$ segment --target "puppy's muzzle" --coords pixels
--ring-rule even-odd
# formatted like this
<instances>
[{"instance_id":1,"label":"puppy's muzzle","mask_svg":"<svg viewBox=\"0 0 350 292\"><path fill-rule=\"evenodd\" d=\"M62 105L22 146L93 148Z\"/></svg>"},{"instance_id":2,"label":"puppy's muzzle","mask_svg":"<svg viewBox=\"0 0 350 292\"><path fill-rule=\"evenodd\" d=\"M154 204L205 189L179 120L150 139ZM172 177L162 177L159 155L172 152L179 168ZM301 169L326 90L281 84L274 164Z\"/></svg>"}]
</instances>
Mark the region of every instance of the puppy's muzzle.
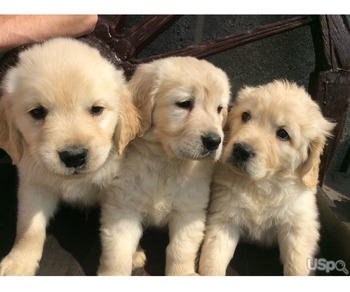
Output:
<instances>
[{"instance_id":1,"label":"puppy's muzzle","mask_svg":"<svg viewBox=\"0 0 350 292\"><path fill-rule=\"evenodd\" d=\"M87 161L87 157L88 151L86 148L80 147L75 147L77 146L73 147L70 147L63 150L58 153L60 158L60 159L67 168L82 169L85 165Z\"/></svg>"},{"instance_id":2,"label":"puppy's muzzle","mask_svg":"<svg viewBox=\"0 0 350 292\"><path fill-rule=\"evenodd\" d=\"M235 143L233 147L233 157L234 157L236 161L242 162L246 162L250 159L255 156L255 153L250 145L245 143Z\"/></svg>"},{"instance_id":3,"label":"puppy's muzzle","mask_svg":"<svg viewBox=\"0 0 350 292\"><path fill-rule=\"evenodd\" d=\"M202 143L205 149L209 151L213 151L217 150L220 145L221 141L221 137L218 135L214 133L210 133L202 136L201 135Z\"/></svg>"},{"instance_id":4,"label":"puppy's muzzle","mask_svg":"<svg viewBox=\"0 0 350 292\"><path fill-rule=\"evenodd\" d=\"M250 159L251 159L256 155L253 149L249 144L243 143L236 143L233 145L232 156L232 163L241 169L244 170L246 165Z\"/></svg>"}]
</instances>

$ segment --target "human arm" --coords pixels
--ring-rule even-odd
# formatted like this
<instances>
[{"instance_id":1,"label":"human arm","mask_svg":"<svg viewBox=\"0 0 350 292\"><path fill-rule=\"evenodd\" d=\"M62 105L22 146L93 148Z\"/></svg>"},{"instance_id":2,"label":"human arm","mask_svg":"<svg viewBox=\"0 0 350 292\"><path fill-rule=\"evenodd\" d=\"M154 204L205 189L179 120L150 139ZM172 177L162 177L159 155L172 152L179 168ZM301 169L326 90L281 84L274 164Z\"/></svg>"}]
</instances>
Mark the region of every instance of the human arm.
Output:
<instances>
[{"instance_id":1,"label":"human arm","mask_svg":"<svg viewBox=\"0 0 350 292\"><path fill-rule=\"evenodd\" d=\"M35 42L39 42L52 37L67 36L76 37L91 33L94 29L98 19L97 15L0 15L0 53L5 52L21 45Z\"/></svg>"}]
</instances>

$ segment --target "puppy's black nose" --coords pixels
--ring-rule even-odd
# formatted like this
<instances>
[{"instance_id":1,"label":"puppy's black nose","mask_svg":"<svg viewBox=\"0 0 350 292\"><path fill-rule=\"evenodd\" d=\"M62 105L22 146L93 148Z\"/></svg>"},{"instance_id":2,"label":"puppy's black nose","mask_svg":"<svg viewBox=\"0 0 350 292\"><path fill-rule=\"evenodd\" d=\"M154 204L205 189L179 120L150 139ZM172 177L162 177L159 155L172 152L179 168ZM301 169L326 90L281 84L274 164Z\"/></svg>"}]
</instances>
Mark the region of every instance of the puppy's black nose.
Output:
<instances>
[{"instance_id":1,"label":"puppy's black nose","mask_svg":"<svg viewBox=\"0 0 350 292\"><path fill-rule=\"evenodd\" d=\"M202 141L202 142L204 146L207 150L212 151L217 150L221 142L221 138L218 134L210 133L202 136L201 135Z\"/></svg>"},{"instance_id":2,"label":"puppy's black nose","mask_svg":"<svg viewBox=\"0 0 350 292\"><path fill-rule=\"evenodd\" d=\"M245 162L249 160L251 158L255 156L255 152L254 151L250 145L245 143L235 143L233 146L233 156L237 161L241 162Z\"/></svg>"},{"instance_id":3,"label":"puppy's black nose","mask_svg":"<svg viewBox=\"0 0 350 292\"><path fill-rule=\"evenodd\" d=\"M86 148L78 147L69 147L71 148L67 148L64 150L59 152L59 156L61 161L64 163L67 168L80 168L86 164L86 159L88 151Z\"/></svg>"}]
</instances>

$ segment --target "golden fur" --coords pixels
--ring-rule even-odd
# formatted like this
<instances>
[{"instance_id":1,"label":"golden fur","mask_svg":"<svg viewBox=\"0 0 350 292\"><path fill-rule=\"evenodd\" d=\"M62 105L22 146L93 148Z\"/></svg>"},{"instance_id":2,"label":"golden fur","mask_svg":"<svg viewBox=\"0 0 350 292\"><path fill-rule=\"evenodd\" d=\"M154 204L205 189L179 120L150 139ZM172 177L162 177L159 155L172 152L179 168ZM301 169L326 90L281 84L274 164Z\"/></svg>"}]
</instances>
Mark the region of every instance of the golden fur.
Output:
<instances>
[{"instance_id":1,"label":"golden fur","mask_svg":"<svg viewBox=\"0 0 350 292\"><path fill-rule=\"evenodd\" d=\"M195 275L195 259L203 236L206 210L209 197L209 187L214 163L220 156L222 147L223 133L222 127L225 122L230 95L229 81L225 73L208 62L190 57L173 57L160 60L147 64L139 65L130 82L130 87L133 94L134 102L141 113L141 135L129 143L122 162L122 170L113 182L108 195L102 205L101 224L102 252L99 270L99 275L130 275L132 270L132 258L143 232L143 226L168 226L170 241L166 251L166 275ZM142 263L145 259L139 254L138 260Z\"/></svg>"},{"instance_id":2,"label":"golden fur","mask_svg":"<svg viewBox=\"0 0 350 292\"><path fill-rule=\"evenodd\" d=\"M203 275L225 275L226 269L234 253L237 244L240 239L266 244L278 243L285 275L308 275L307 259L313 257L317 251L319 232L318 214L315 197L320 159L326 139L334 125L323 117L318 106L310 97L304 89L286 81L274 81L263 86L245 88L240 91L228 118L228 131L221 161L217 166L214 173L206 233L200 260L199 273Z\"/></svg>"},{"instance_id":3,"label":"golden fur","mask_svg":"<svg viewBox=\"0 0 350 292\"><path fill-rule=\"evenodd\" d=\"M18 64L7 72L2 85L4 93L0 100L0 146L7 151L18 166L19 176L17 237L13 250L0 262L0 275L34 275L41 257L45 236L45 229L48 221L53 214L60 199L73 203L92 204L98 202L103 189L107 187L119 166L119 158L128 142L134 137L139 130L138 114L132 103L131 96L122 72L115 69L113 65L101 56L97 50L77 40L65 38L57 38L44 43L35 45L20 54Z\"/></svg>"}]
</instances>

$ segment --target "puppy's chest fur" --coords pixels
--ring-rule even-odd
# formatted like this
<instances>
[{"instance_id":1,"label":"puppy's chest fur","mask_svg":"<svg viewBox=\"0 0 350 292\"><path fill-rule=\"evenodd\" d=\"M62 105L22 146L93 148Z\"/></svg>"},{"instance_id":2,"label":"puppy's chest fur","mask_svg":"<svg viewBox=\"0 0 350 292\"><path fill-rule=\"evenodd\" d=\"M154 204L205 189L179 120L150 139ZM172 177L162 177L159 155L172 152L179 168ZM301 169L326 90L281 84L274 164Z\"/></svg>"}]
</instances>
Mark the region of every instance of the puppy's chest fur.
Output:
<instances>
[{"instance_id":1,"label":"puppy's chest fur","mask_svg":"<svg viewBox=\"0 0 350 292\"><path fill-rule=\"evenodd\" d=\"M166 224L172 212L184 212L193 210L206 209L209 198L209 188L213 165L213 161L199 161L181 160L174 158L170 158L164 154L161 150L157 151L158 155L151 153L147 147L143 147L143 143L136 143L139 145L132 145L127 149L119 177L115 182L117 190L116 199L118 203L134 210L141 214L144 225L150 225L161 226Z\"/></svg>"},{"instance_id":2,"label":"puppy's chest fur","mask_svg":"<svg viewBox=\"0 0 350 292\"><path fill-rule=\"evenodd\" d=\"M225 169L225 171L218 171L214 177L213 188L213 199L211 207L212 217L218 217L222 220L229 221L238 226L242 237L249 240L260 241L270 245L276 241L279 230L288 226L292 226L301 214L305 212L310 212L310 220L314 220L315 208L313 192L307 189L295 180L267 181L263 181L258 183L250 181L249 178L238 175L232 171Z\"/></svg>"}]
</instances>

